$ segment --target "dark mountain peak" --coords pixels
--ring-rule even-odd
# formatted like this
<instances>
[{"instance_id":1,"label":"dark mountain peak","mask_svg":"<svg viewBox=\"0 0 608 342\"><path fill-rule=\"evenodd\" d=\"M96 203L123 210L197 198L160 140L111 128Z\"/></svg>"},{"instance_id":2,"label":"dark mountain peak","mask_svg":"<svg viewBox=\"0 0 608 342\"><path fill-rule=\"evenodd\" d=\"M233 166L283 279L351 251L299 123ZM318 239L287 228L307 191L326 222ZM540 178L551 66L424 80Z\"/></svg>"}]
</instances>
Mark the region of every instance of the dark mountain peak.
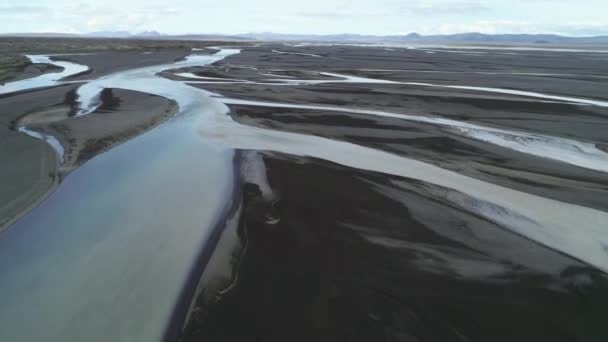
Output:
<instances>
[{"instance_id":1,"label":"dark mountain peak","mask_svg":"<svg viewBox=\"0 0 608 342\"><path fill-rule=\"evenodd\" d=\"M145 37L156 37L164 35L160 33L159 32L154 30L149 30L151 31L144 31L136 35L136 36Z\"/></svg>"},{"instance_id":2,"label":"dark mountain peak","mask_svg":"<svg viewBox=\"0 0 608 342\"><path fill-rule=\"evenodd\" d=\"M422 37L423 36L415 32L411 32L413 33L410 33L406 35L405 34L405 38L410 39L418 39Z\"/></svg>"}]
</instances>

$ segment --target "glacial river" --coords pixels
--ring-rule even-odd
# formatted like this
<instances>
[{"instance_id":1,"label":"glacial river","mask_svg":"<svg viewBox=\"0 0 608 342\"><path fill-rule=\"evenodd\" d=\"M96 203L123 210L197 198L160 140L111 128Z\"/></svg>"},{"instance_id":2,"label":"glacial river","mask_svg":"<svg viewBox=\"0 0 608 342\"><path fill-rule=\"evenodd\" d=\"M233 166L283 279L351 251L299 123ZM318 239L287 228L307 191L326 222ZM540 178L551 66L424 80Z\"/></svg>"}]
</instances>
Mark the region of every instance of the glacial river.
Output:
<instances>
[{"instance_id":1,"label":"glacial river","mask_svg":"<svg viewBox=\"0 0 608 342\"><path fill-rule=\"evenodd\" d=\"M106 88L120 88L161 96L177 102L180 111L171 120L91 160L65 178L57 190L40 205L0 235L0 341L157 341L161 339L194 264L216 228L221 226L235 200L234 163L235 149L270 151L319 158L350 167L410 178L449 189L444 198L455 206L471 211L520 235L608 271L608 232L602 226L608 219L606 212L545 198L478 180L430 164L359 145L308 135L283 132L241 125L228 116L230 104L289 108L289 104L258 102L224 98L181 82L164 78L157 74L172 69L211 64L240 51L232 49L222 49L212 55L192 55L184 60L166 65L138 68L104 76L84 84L77 91L79 116L91 114L100 104L100 92ZM341 108L322 108L301 105L301 109L349 111L361 114L394 116L409 120L418 120L451 128L466 137L600 171L607 171L607 155L590 143L468 124L439 118L415 117L404 114Z\"/></svg>"}]
</instances>

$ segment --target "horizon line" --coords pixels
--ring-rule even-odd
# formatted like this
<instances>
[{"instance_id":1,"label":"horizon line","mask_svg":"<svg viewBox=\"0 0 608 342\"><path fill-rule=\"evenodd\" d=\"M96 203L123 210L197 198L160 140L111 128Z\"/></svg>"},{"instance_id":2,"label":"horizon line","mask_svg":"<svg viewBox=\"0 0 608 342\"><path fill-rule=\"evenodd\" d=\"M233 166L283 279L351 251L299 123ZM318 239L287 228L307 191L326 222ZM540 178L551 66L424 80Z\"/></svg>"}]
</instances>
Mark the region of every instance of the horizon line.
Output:
<instances>
[{"instance_id":1,"label":"horizon line","mask_svg":"<svg viewBox=\"0 0 608 342\"><path fill-rule=\"evenodd\" d=\"M466 31L450 33L440 33L424 34L416 32L384 34L360 33L347 32L335 33L292 33L265 31L261 31L234 33L213 33L197 32L175 33L166 33L155 30L132 31L128 30L100 30L102 31L78 32L44 31L20 32L0 32L0 35L5 36L15 35L58 34L82 36L105 33L111 34L116 33L127 34L131 36L137 36L149 33L153 33L158 36L173 36L196 35L227 36L260 35L281 35L304 36L339 36L344 35L359 36L382 37L408 36L417 35L421 37L444 36L449 36L469 34L475 34L491 36L510 35L527 35L531 36L535 35L556 36L570 38L585 38L608 37L608 34L604 34L574 35L562 33L548 32L520 32L488 33L476 31Z\"/></svg>"}]
</instances>

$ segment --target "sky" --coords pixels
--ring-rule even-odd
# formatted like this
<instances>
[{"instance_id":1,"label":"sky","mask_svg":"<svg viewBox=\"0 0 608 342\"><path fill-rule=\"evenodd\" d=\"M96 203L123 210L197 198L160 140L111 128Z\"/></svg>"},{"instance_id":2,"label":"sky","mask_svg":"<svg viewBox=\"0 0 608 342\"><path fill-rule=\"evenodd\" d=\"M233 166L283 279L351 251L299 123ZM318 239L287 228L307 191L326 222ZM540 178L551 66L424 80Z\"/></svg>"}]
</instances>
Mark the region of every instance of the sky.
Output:
<instances>
[{"instance_id":1,"label":"sky","mask_svg":"<svg viewBox=\"0 0 608 342\"><path fill-rule=\"evenodd\" d=\"M500 33L554 33L574 36L597 35L608 35L608 0L358 0L162 0L0 0L0 33L47 32L85 33L103 31L128 31L135 33L151 30L169 34L198 33L215 33L232 34L256 32L315 34L327 34L350 33L384 35L401 34L416 32L423 34L447 34L465 32Z\"/></svg>"}]
</instances>

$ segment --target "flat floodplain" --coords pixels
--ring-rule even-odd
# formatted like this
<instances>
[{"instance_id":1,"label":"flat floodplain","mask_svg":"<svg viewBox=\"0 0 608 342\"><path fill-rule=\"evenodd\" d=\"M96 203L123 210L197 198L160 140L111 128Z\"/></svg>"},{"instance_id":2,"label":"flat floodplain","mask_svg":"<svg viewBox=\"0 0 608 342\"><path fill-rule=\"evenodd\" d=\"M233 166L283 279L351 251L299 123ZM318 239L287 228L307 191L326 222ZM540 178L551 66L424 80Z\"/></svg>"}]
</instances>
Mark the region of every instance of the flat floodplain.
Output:
<instances>
[{"instance_id":1,"label":"flat floodplain","mask_svg":"<svg viewBox=\"0 0 608 342\"><path fill-rule=\"evenodd\" d=\"M604 341L608 336L605 320L608 300L608 55L603 49L372 46L257 43L119 41L62 40L0 45L13 55L34 55L46 62L14 67L0 94L1 128L0 268L0 340L47 341L89 340L144 341L180 338L184 341L313 341L326 340L371 341ZM31 79L36 86L10 91Z\"/></svg>"}]
</instances>

